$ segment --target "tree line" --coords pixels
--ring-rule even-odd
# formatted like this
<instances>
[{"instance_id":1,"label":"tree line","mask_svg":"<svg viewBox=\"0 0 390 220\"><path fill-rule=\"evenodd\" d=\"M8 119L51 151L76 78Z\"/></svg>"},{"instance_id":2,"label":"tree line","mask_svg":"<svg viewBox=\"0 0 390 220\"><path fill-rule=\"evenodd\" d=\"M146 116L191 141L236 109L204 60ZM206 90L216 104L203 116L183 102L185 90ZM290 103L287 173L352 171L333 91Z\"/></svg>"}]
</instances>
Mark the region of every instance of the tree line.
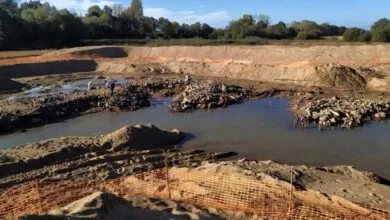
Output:
<instances>
[{"instance_id":1,"label":"tree line","mask_svg":"<svg viewBox=\"0 0 390 220\"><path fill-rule=\"evenodd\" d=\"M306 40L319 39L329 36L343 36L345 41L380 42L390 42L390 20L383 18L376 22L369 31L357 28L348 28L327 23L320 24L307 20L287 24L283 22L271 24L269 17L264 15L255 16L246 14L239 19L231 21L226 28L215 28L205 23L183 24L163 18L156 19L151 17L144 16L141 0L132 0L130 7L126 8L119 4L104 7L94 6L90 7L85 15L81 16L66 9L58 9L48 3L42 3L38 1L25 2L19 5L13 0L0 0L0 49L38 48L72 46L81 45L83 40L90 39L181 39L193 38L214 39L226 39L237 40L255 37L271 39L291 39Z\"/></svg>"}]
</instances>

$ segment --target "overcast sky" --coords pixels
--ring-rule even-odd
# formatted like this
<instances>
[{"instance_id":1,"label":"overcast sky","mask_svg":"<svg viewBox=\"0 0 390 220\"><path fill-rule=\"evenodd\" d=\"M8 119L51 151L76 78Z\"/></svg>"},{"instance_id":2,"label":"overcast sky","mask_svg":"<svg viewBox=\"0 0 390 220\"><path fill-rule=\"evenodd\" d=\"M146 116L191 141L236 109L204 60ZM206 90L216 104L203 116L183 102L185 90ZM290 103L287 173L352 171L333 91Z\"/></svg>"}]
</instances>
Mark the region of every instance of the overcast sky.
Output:
<instances>
[{"instance_id":1,"label":"overcast sky","mask_svg":"<svg viewBox=\"0 0 390 220\"><path fill-rule=\"evenodd\" d=\"M236 19L244 14L252 14L254 15L265 14L270 16L273 23L280 21L284 21L288 23L292 21L297 21L305 19L313 20L317 22L329 22L333 24L369 28L372 23L382 17L390 17L390 0L143 0L144 10L145 15L157 18L164 17L183 23L192 23L198 21L205 22L218 27L225 27L231 19ZM131 0L41 0L53 4L58 8L67 8L84 14L88 7L95 5L104 6L119 3L125 6L129 6Z\"/></svg>"}]
</instances>

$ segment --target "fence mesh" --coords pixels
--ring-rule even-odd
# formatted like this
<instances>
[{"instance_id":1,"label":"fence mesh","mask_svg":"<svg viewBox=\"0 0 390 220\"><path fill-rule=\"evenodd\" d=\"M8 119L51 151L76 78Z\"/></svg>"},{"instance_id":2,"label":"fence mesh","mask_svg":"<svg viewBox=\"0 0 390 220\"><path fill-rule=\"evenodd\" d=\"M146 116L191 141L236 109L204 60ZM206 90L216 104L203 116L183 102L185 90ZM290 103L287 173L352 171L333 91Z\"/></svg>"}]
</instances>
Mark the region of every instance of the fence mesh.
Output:
<instances>
[{"instance_id":1,"label":"fence mesh","mask_svg":"<svg viewBox=\"0 0 390 220\"><path fill-rule=\"evenodd\" d=\"M102 181L100 180L77 181L73 180L45 182L32 182L0 191L0 218L14 218L28 214L44 214L50 210L60 208L68 204L98 191L105 191L126 199L139 195L153 198L168 199L204 207L214 208L224 210L245 212L249 214L274 218L299 219L390 219L389 211L360 206L343 200L339 201L331 201L319 193L297 190L291 184L275 181L258 180L252 177L234 173L211 173L204 170L197 170L185 168L164 168L130 176Z\"/></svg>"}]
</instances>

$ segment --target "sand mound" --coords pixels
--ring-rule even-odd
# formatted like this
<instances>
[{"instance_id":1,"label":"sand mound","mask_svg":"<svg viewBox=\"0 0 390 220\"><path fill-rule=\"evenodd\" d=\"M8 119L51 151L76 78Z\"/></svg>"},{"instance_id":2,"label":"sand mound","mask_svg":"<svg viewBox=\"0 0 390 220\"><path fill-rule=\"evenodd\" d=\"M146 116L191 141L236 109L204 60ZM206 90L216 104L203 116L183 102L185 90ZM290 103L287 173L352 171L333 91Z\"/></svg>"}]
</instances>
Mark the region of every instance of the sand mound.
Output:
<instances>
[{"instance_id":1,"label":"sand mound","mask_svg":"<svg viewBox=\"0 0 390 220\"><path fill-rule=\"evenodd\" d=\"M25 86L24 84L18 82L8 78L1 76L0 77L0 91L8 91L19 90Z\"/></svg>"},{"instance_id":2,"label":"sand mound","mask_svg":"<svg viewBox=\"0 0 390 220\"><path fill-rule=\"evenodd\" d=\"M172 201L153 200L148 198L138 197L131 198L132 203L129 202L112 194L104 192L95 192L95 193L69 204L62 208L50 211L46 216L30 216L22 217L22 219L89 219L110 220L114 219L118 220L133 219L148 219L152 220L169 219L175 219L179 220L190 219L210 219L209 215L199 210L195 213L190 210L185 210L186 207L182 207Z\"/></svg>"},{"instance_id":3,"label":"sand mound","mask_svg":"<svg viewBox=\"0 0 390 220\"><path fill-rule=\"evenodd\" d=\"M175 129L168 131L161 130L153 125L149 124L150 125L145 125L127 126L120 129L112 133L102 137L101 140L102 145L110 144L112 148L117 148L128 147L136 149L149 149L154 147L157 148L172 146L178 143L184 139L184 134L179 131Z\"/></svg>"},{"instance_id":4,"label":"sand mound","mask_svg":"<svg viewBox=\"0 0 390 220\"><path fill-rule=\"evenodd\" d=\"M107 135L88 137L66 137L42 141L14 147L8 150L0 150L0 178L22 172L27 172L33 169L39 169L43 167L73 159L86 154L93 154L96 152L128 150L151 150L155 148L162 148L171 147L181 142L184 137L183 133L175 129L168 131L161 130L153 125L137 125L135 126L127 126Z\"/></svg>"},{"instance_id":5,"label":"sand mound","mask_svg":"<svg viewBox=\"0 0 390 220\"><path fill-rule=\"evenodd\" d=\"M115 218L119 216L130 210L131 206L127 201L114 195L108 193L102 192L96 192L91 195L76 201L64 207L57 210L50 211L48 214L51 215L63 215L70 216L85 217L97 219L111 219Z\"/></svg>"}]
</instances>

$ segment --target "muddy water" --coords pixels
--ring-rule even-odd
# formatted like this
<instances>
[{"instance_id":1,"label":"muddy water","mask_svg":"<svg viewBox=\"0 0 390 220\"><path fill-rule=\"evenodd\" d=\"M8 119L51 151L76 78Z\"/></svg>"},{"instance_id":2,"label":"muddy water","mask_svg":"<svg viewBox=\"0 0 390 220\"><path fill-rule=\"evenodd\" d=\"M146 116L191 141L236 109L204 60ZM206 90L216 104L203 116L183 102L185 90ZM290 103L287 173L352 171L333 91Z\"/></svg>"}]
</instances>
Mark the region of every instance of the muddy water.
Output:
<instances>
[{"instance_id":1,"label":"muddy water","mask_svg":"<svg viewBox=\"0 0 390 220\"><path fill-rule=\"evenodd\" d=\"M154 107L134 112L116 113L106 112L89 115L69 120L62 123L51 124L40 128L32 129L25 133L18 133L0 137L0 148L4 149L12 146L62 136L83 135L88 136L108 133L125 125L143 123L152 123L162 128L178 128L193 135L184 144L185 149L195 148L213 151L234 151L240 153L244 157L262 160L274 160L291 164L326 165L353 165L360 169L371 171L390 179L390 123L380 123L353 130L336 130L320 131L313 129L302 130L293 127L293 114L288 111L288 101L284 99L266 99L233 106L226 109L220 109L209 112L200 112L176 114L171 113L166 106L170 100L154 102Z\"/></svg>"}]
</instances>

